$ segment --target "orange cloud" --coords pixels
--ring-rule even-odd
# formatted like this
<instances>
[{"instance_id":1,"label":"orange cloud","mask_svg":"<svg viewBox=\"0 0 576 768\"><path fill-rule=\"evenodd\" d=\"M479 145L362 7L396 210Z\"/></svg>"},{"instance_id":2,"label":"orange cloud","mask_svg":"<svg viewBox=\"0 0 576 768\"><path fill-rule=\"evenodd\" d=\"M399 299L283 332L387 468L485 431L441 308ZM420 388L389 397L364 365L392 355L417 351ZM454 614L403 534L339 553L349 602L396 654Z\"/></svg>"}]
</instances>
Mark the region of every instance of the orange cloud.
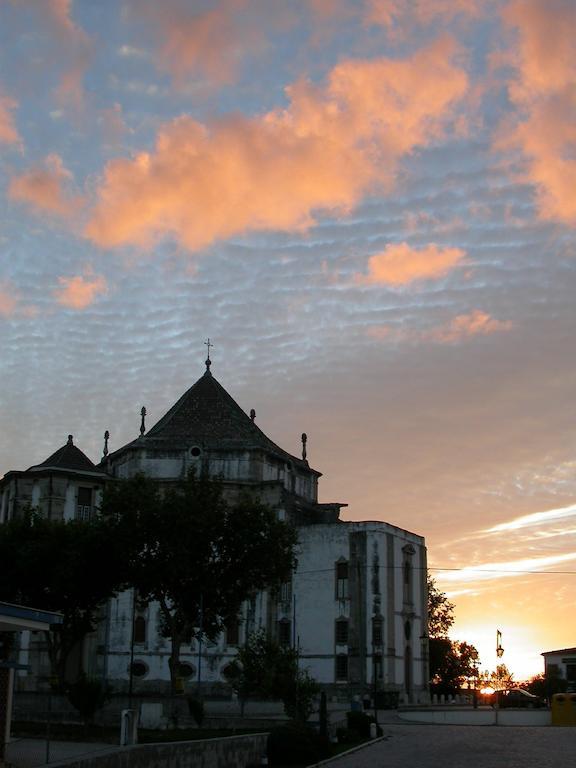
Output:
<instances>
[{"instance_id":1,"label":"orange cloud","mask_svg":"<svg viewBox=\"0 0 576 768\"><path fill-rule=\"evenodd\" d=\"M18 296L15 292L11 284L7 281L2 281L0 284L0 316L7 317L15 313L18 302Z\"/></svg>"},{"instance_id":2,"label":"orange cloud","mask_svg":"<svg viewBox=\"0 0 576 768\"><path fill-rule=\"evenodd\" d=\"M93 303L99 295L107 294L108 289L107 282L103 276L93 275L90 271L86 271L84 275L69 277L59 277L58 280L62 287L54 291L54 296L60 305L77 310L85 309Z\"/></svg>"},{"instance_id":3,"label":"orange cloud","mask_svg":"<svg viewBox=\"0 0 576 768\"><path fill-rule=\"evenodd\" d=\"M417 343L428 342L442 344L454 344L476 336L485 336L500 332L509 331L512 327L511 321L501 321L480 310L474 310L470 313L456 316L448 323L425 330L398 328L389 325L373 326L367 329L367 335L380 341L388 341L398 343Z\"/></svg>"},{"instance_id":4,"label":"orange cloud","mask_svg":"<svg viewBox=\"0 0 576 768\"><path fill-rule=\"evenodd\" d=\"M452 319L449 324L435 328L423 333L423 338L440 343L453 344L470 337L487 335L512 329L512 321L500 321L492 317L487 313L477 309L468 314L459 315Z\"/></svg>"},{"instance_id":5,"label":"orange cloud","mask_svg":"<svg viewBox=\"0 0 576 768\"><path fill-rule=\"evenodd\" d=\"M12 112L17 108L18 104L16 101L0 92L0 143L15 144L20 143L21 139L16 128Z\"/></svg>"},{"instance_id":6,"label":"orange cloud","mask_svg":"<svg viewBox=\"0 0 576 768\"><path fill-rule=\"evenodd\" d=\"M202 9L181 0L165 0L160 5L154 0L138 0L132 4L134 18L145 23L155 40L155 58L157 66L181 83L185 77L192 74L218 84L229 83L236 79L240 60L247 51L253 52L264 44L262 16L267 10L267 3L258 3L253 0L220 0L214 8ZM276 8L276 13L268 17L271 22L283 16ZM253 13L259 9L257 24Z\"/></svg>"},{"instance_id":7,"label":"orange cloud","mask_svg":"<svg viewBox=\"0 0 576 768\"><path fill-rule=\"evenodd\" d=\"M37 167L11 179L8 189L8 195L10 199L27 205L38 212L67 217L77 211L81 203L80 198L71 194L66 189L66 185L71 181L71 174L64 166L60 156L53 154L46 157L43 167Z\"/></svg>"},{"instance_id":8,"label":"orange cloud","mask_svg":"<svg viewBox=\"0 0 576 768\"><path fill-rule=\"evenodd\" d=\"M416 281L433 279L441 277L462 263L466 255L465 251L458 248L441 248L434 244L429 245L424 248L413 248L404 242L388 245L383 252L373 255L368 260L368 275L356 275L355 279L358 283L391 285L395 287L408 285Z\"/></svg>"},{"instance_id":9,"label":"orange cloud","mask_svg":"<svg viewBox=\"0 0 576 768\"><path fill-rule=\"evenodd\" d=\"M576 84L576 6L572 0L512 0L503 11L503 20L517 35L517 46L508 57L516 71L509 84L509 94L518 111L513 122L502 127L495 143L496 149L520 149L526 159L522 180L535 184L537 206L542 217L576 226Z\"/></svg>"},{"instance_id":10,"label":"orange cloud","mask_svg":"<svg viewBox=\"0 0 576 768\"><path fill-rule=\"evenodd\" d=\"M97 192L97 202L86 229L87 236L101 246L110 247L132 244L149 247L165 234L173 235L186 249L197 250L216 240L250 230L302 230L313 224L316 209L348 211L370 189L389 189L394 182L398 161L418 146L442 135L468 85L465 72L452 62L457 50L451 39L443 38L407 59L345 60L333 69L324 89L301 80L288 88L289 107L252 118L228 117L204 125L184 116L160 128L154 152L144 152L131 159L116 159L107 164Z\"/></svg>"}]
</instances>

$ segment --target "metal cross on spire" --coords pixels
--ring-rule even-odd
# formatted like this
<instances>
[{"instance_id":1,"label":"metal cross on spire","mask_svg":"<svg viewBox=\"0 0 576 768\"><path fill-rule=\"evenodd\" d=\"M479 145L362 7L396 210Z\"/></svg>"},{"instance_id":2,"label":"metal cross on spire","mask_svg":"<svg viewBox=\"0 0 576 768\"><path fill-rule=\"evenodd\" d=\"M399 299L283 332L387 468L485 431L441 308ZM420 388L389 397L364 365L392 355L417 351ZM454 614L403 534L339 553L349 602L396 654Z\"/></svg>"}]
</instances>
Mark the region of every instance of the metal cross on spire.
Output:
<instances>
[{"instance_id":1,"label":"metal cross on spire","mask_svg":"<svg viewBox=\"0 0 576 768\"><path fill-rule=\"evenodd\" d=\"M210 341L209 337L204 343L207 347L207 358L205 362L207 371L208 373L210 370L211 363L210 354L210 348L214 346Z\"/></svg>"}]
</instances>

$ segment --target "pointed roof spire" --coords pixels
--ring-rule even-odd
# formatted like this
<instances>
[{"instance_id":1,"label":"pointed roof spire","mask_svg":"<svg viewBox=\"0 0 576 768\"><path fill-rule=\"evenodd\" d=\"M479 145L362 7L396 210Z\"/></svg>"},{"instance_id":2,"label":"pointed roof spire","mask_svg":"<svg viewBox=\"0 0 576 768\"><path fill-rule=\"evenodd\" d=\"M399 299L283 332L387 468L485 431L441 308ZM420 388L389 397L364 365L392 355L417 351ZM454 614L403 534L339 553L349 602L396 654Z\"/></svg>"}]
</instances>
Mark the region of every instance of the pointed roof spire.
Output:
<instances>
[{"instance_id":1,"label":"pointed roof spire","mask_svg":"<svg viewBox=\"0 0 576 768\"><path fill-rule=\"evenodd\" d=\"M211 364L210 353L210 348L214 346L210 341L210 337L204 343L207 347L207 358L205 362L206 366L206 373L207 375L211 375L210 368Z\"/></svg>"}]
</instances>

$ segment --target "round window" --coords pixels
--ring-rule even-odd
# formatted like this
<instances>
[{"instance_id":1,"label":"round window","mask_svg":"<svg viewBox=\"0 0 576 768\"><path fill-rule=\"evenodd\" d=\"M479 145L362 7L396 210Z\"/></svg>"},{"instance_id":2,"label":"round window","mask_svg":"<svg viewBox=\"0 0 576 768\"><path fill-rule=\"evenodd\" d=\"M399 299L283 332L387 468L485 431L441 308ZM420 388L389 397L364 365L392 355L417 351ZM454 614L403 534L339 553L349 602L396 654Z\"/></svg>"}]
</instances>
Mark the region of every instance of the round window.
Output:
<instances>
[{"instance_id":1,"label":"round window","mask_svg":"<svg viewBox=\"0 0 576 768\"><path fill-rule=\"evenodd\" d=\"M197 458L201 455L201 449L197 446L195 446L190 449L190 453L192 457Z\"/></svg>"},{"instance_id":2,"label":"round window","mask_svg":"<svg viewBox=\"0 0 576 768\"><path fill-rule=\"evenodd\" d=\"M132 663L131 669L133 677L142 678L146 676L148 672L148 666L142 661L137 660Z\"/></svg>"},{"instance_id":3,"label":"round window","mask_svg":"<svg viewBox=\"0 0 576 768\"><path fill-rule=\"evenodd\" d=\"M179 665L179 674L178 676L184 679L187 679L191 677L195 674L195 667L188 663L184 662Z\"/></svg>"},{"instance_id":4,"label":"round window","mask_svg":"<svg viewBox=\"0 0 576 768\"><path fill-rule=\"evenodd\" d=\"M221 670L221 674L223 678L227 681L232 681L238 677L241 671L239 665L233 662L228 662Z\"/></svg>"}]
</instances>

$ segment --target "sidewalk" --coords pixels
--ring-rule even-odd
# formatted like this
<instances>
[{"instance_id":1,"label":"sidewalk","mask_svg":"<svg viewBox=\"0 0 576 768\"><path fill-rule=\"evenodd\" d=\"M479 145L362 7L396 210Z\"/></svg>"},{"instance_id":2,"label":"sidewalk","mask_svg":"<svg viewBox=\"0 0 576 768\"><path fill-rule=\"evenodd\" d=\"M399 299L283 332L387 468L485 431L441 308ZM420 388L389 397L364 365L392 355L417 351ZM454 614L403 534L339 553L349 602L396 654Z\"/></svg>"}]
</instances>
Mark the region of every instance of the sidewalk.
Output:
<instances>
[{"instance_id":1,"label":"sidewalk","mask_svg":"<svg viewBox=\"0 0 576 768\"><path fill-rule=\"evenodd\" d=\"M51 741L48 746L45 739L12 739L6 746L5 761L6 765L18 768L32 768L58 762L71 758L118 750L119 746L100 742L96 743Z\"/></svg>"}]
</instances>

